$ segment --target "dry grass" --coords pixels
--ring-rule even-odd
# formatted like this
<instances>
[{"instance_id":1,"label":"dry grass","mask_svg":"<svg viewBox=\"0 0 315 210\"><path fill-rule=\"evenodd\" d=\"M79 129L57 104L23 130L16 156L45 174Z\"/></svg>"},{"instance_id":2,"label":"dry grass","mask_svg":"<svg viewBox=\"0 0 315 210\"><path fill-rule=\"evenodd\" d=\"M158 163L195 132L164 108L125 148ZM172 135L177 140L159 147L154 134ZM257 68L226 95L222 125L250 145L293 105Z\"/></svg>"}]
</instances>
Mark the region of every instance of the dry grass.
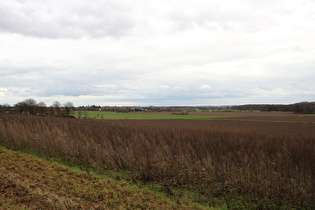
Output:
<instances>
[{"instance_id":1,"label":"dry grass","mask_svg":"<svg viewBox=\"0 0 315 210\"><path fill-rule=\"evenodd\" d=\"M98 177L91 173L82 172L75 170L33 157L15 152L2 150L0 146L0 209L23 209L27 208L36 209L161 209L165 208L170 209L203 209L191 203L179 200L173 200L169 198L157 195L146 189L130 185L123 181L118 181L108 178Z\"/></svg>"},{"instance_id":2,"label":"dry grass","mask_svg":"<svg viewBox=\"0 0 315 210\"><path fill-rule=\"evenodd\" d=\"M199 201L210 203L212 197L223 197L228 205L234 205L238 202L258 208L282 207L291 208L314 208L315 184L314 180L315 166L315 148L314 123L276 118L272 121L269 116L258 118L252 118L244 117L237 120L143 120L108 121L42 118L37 117L0 115L0 140L2 144L14 149L26 149L41 152L50 156L61 157L76 164L88 166L100 171L111 169L123 171L127 170L133 172L132 178L136 181L162 183L168 186L181 186L197 190L203 195Z\"/></svg>"}]
</instances>

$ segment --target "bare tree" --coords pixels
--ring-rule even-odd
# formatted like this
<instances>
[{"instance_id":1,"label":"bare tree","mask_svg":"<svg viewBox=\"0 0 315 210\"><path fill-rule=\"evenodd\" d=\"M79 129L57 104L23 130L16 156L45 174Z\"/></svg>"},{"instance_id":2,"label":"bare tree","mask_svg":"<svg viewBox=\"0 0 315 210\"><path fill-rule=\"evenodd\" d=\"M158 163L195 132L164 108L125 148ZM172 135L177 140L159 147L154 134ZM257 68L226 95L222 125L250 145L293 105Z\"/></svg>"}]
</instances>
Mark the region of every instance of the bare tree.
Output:
<instances>
[{"instance_id":1,"label":"bare tree","mask_svg":"<svg viewBox=\"0 0 315 210\"><path fill-rule=\"evenodd\" d=\"M71 102L67 102L63 104L64 109L65 113L65 115L67 118L73 109L74 107L74 104Z\"/></svg>"},{"instance_id":2,"label":"bare tree","mask_svg":"<svg viewBox=\"0 0 315 210\"><path fill-rule=\"evenodd\" d=\"M53 111L53 115L57 116L61 116L61 105L59 101L55 101L55 103L54 101L52 105Z\"/></svg>"},{"instance_id":3,"label":"bare tree","mask_svg":"<svg viewBox=\"0 0 315 210\"><path fill-rule=\"evenodd\" d=\"M38 110L40 114L41 115L45 115L45 114L47 110L46 104L43 102L39 102L38 105Z\"/></svg>"},{"instance_id":4,"label":"bare tree","mask_svg":"<svg viewBox=\"0 0 315 210\"><path fill-rule=\"evenodd\" d=\"M18 103L14 105L14 106L19 113L22 114L24 112L26 112L26 104L23 102L18 102Z\"/></svg>"},{"instance_id":5,"label":"bare tree","mask_svg":"<svg viewBox=\"0 0 315 210\"><path fill-rule=\"evenodd\" d=\"M296 113L311 114L315 113L315 102L299 102L301 103L297 103L292 105L293 109L294 112Z\"/></svg>"},{"instance_id":6,"label":"bare tree","mask_svg":"<svg viewBox=\"0 0 315 210\"><path fill-rule=\"evenodd\" d=\"M27 112L32 115L35 115L36 113L37 104L35 100L36 99L29 98L27 100L26 98L23 102L25 106L26 110L26 112Z\"/></svg>"}]
</instances>

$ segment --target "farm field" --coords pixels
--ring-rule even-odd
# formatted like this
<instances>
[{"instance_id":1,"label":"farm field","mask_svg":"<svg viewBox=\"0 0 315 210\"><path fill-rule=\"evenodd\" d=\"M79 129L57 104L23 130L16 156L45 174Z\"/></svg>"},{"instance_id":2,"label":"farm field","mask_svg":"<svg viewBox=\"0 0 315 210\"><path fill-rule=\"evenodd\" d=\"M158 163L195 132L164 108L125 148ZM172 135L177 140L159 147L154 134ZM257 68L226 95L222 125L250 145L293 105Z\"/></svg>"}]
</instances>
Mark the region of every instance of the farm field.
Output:
<instances>
[{"instance_id":1,"label":"farm field","mask_svg":"<svg viewBox=\"0 0 315 210\"><path fill-rule=\"evenodd\" d=\"M82 111L80 115L82 119L84 117L85 117L97 119L204 119L219 118L223 118L232 117L227 115L223 116L216 115L210 116L212 115L192 115L194 114L185 115L173 114L169 112L157 112L155 113L137 112L121 113L105 111ZM78 118L79 118L79 113L77 110L73 115Z\"/></svg>"},{"instance_id":2,"label":"farm field","mask_svg":"<svg viewBox=\"0 0 315 210\"><path fill-rule=\"evenodd\" d=\"M232 113L216 112L208 113L195 112L187 116L230 116L226 118L183 119L114 119L100 120L64 119L17 115L0 115L0 144L11 149L31 152L43 156L60 158L74 165L95 170L102 174L112 175L113 171L125 174L120 178L132 183L141 183L145 185L155 184L168 187L172 193L178 188L185 189L196 194L191 201L213 206L225 206L230 209L249 208L296 208L315 209L315 183L315 131L315 118L308 115L299 115L291 113L277 112L250 112ZM170 193L170 196L181 196L185 194Z\"/></svg>"}]
</instances>

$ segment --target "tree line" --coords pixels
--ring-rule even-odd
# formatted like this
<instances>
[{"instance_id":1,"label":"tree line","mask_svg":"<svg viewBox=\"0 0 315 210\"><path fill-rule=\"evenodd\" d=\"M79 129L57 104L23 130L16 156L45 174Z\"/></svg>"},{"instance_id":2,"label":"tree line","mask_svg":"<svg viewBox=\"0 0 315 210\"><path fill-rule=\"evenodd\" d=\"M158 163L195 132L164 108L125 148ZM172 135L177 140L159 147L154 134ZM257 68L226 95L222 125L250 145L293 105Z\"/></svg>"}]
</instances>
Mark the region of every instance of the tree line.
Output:
<instances>
[{"instance_id":1,"label":"tree line","mask_svg":"<svg viewBox=\"0 0 315 210\"><path fill-rule=\"evenodd\" d=\"M315 102L299 102L301 103L296 103L292 105L292 108L295 113L311 114L315 114Z\"/></svg>"},{"instance_id":2,"label":"tree line","mask_svg":"<svg viewBox=\"0 0 315 210\"><path fill-rule=\"evenodd\" d=\"M300 103L290 104L248 104L237 106L233 106L230 108L242 111L240 110L246 110L255 111L253 110L262 111L268 111L266 112L275 111L286 111L293 112L299 114L314 114L315 112L315 102L298 102Z\"/></svg>"},{"instance_id":3,"label":"tree line","mask_svg":"<svg viewBox=\"0 0 315 210\"><path fill-rule=\"evenodd\" d=\"M0 105L0 112L7 112L25 114L35 115L39 115L62 116L69 117L72 110L74 110L74 106L72 102L67 102L62 104L58 101L54 101L51 106L47 106L44 102L37 103L35 99L29 98L21 102L19 102L12 107L8 104ZM301 102L293 104L248 104L228 107L231 109L240 110L240 111L244 110L255 111L253 110L262 111L286 111L293 112L299 114L315 114L315 102ZM146 107L145 110L158 111L174 111L174 109L187 109L187 107L157 107L153 109L153 107ZM78 110L97 110L101 107L91 106L93 107L79 107ZM117 109L117 107L107 107L106 110L108 111L112 111ZM202 110L206 107L198 107Z\"/></svg>"},{"instance_id":4,"label":"tree line","mask_svg":"<svg viewBox=\"0 0 315 210\"><path fill-rule=\"evenodd\" d=\"M3 112L13 113L24 114L35 115L44 116L48 115L50 116L69 117L74 109L74 104L71 102L66 102L62 104L58 101L54 101L50 106L47 106L46 103L42 102L37 103L35 99L31 98L29 98L17 103L12 107L11 108L8 104L0 105L0 111Z\"/></svg>"}]
</instances>

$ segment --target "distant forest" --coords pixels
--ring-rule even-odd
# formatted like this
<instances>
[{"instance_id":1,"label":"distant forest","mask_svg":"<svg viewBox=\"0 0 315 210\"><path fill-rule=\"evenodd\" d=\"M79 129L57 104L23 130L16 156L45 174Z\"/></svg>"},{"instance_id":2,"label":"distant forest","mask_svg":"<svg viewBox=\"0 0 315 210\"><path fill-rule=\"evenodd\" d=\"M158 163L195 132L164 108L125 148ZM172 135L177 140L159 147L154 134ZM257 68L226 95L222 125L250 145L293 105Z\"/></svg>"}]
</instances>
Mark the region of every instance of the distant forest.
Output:
<instances>
[{"instance_id":1,"label":"distant forest","mask_svg":"<svg viewBox=\"0 0 315 210\"><path fill-rule=\"evenodd\" d=\"M150 111L180 111L191 110L191 111L199 109L200 110L208 110L231 111L264 111L268 112L273 111L285 111L292 112L300 114L315 114L315 102L301 102L293 104L249 104L233 106L200 106L202 107L194 106L176 106L170 107L166 106L154 107L153 106L134 109L131 110L135 111L139 111L143 110ZM31 115L50 116L71 117L71 112L78 109L82 110L82 107L77 107L76 108L72 102L67 102L62 104L58 101L53 102L51 106L47 106L44 102L37 103L35 99L29 98L21 102L16 103L13 107L7 104L0 105L0 112L4 113L27 114ZM92 107L83 107L83 109L88 109ZM101 110L99 105L99 108L94 110ZM115 105L114 110L118 109ZM106 107L106 110L109 110L109 107ZM127 109L131 107L126 107Z\"/></svg>"},{"instance_id":2,"label":"distant forest","mask_svg":"<svg viewBox=\"0 0 315 210\"><path fill-rule=\"evenodd\" d=\"M237 106L233 106L233 109L242 110L249 110L268 111L288 111L296 113L307 114L314 114L315 112L315 102L300 102L298 103L286 105L276 104L249 104Z\"/></svg>"}]
</instances>

